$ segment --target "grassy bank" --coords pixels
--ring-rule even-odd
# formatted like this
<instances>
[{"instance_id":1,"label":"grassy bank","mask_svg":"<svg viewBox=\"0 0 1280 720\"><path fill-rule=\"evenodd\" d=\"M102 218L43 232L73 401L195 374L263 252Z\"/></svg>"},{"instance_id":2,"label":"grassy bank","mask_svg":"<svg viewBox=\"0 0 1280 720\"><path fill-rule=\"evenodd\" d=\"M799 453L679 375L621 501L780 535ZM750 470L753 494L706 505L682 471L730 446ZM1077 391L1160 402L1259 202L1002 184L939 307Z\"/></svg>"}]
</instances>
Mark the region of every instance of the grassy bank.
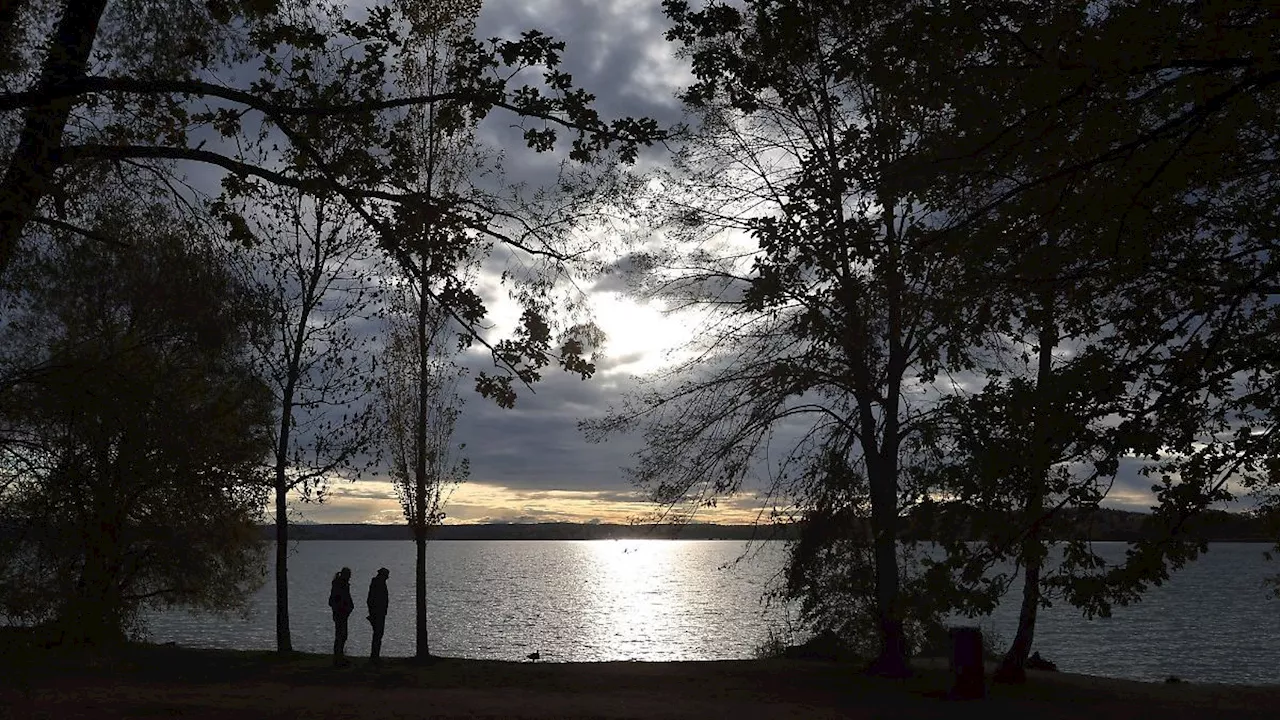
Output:
<instances>
[{"instance_id":1,"label":"grassy bank","mask_svg":"<svg viewBox=\"0 0 1280 720\"><path fill-rule=\"evenodd\" d=\"M305 717L372 718L420 717L625 718L691 717L782 718L861 717L952 718L960 711L993 717L1112 718L1272 717L1280 702L1280 687L1140 683L1067 674L1034 673L1026 687L993 686L988 700L962 703L939 698L950 681L942 661L921 661L916 677L899 681L865 678L845 664L794 660L645 663L518 663L440 658L426 665L395 657L374 668L358 657L350 668L334 669L328 656L189 649L135 644L109 652L40 648L9 639L0 664L0 718L234 717L238 720Z\"/></svg>"}]
</instances>

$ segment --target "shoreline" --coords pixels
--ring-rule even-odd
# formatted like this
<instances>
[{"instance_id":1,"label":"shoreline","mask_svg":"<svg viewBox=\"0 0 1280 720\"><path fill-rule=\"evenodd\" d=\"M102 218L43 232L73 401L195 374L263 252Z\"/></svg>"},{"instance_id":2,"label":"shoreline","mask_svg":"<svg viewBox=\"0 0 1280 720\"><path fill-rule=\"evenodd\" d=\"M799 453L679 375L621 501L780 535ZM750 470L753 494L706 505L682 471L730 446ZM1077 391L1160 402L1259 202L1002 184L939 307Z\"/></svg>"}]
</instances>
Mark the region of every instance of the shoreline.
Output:
<instances>
[{"instance_id":1,"label":"shoreline","mask_svg":"<svg viewBox=\"0 0 1280 720\"><path fill-rule=\"evenodd\" d=\"M334 668L328 655L199 649L133 643L108 653L75 648L46 649L18 643L10 633L0 664L0 718L156 716L266 718L297 717L401 717L408 716L541 718L564 717L870 717L947 718L967 709L1009 717L1130 717L1157 713L1164 718L1203 717L1207 712L1246 718L1272 717L1280 702L1280 685L1261 686L1208 683L1156 683L1064 673L1030 671L1026 686L992 685L988 674L988 697L976 706L959 705L943 698L952 681L943 658L914 660L915 676L901 681L866 677L851 663L780 659L656 662L549 663L433 658L425 664L410 658L387 658L376 668L365 658L352 658L352 667Z\"/></svg>"},{"instance_id":2,"label":"shoreline","mask_svg":"<svg viewBox=\"0 0 1280 720\"><path fill-rule=\"evenodd\" d=\"M671 660L614 657L606 659L561 659L555 654L548 655L544 652L538 664L544 666L579 666L730 663L770 662L774 661L831 664L854 670L871 659L851 656L844 653L816 652L802 644L787 647L787 652L767 655L717 657ZM1221 674L1199 673L1189 667L1181 670L1135 673L1131 675L1106 674L1068 668L1039 673L1048 677L1074 677L1106 682L1134 683L1140 685L1163 685L1174 677L1177 683L1202 687L1234 687L1268 689L1280 689L1280 676L1275 679L1254 677L1246 679L1221 679ZM187 644L180 641L146 638L129 641L124 651L127 655L154 651L266 658L273 662L281 657L271 644L255 647L236 647ZM5 667L4 656L15 648L48 641L42 629L25 626L0 624L0 672ZM431 659L459 663L525 664L518 655L472 657L434 654ZM911 659L913 669L926 672L947 671L949 662L944 656L917 656ZM313 643L311 649L294 649L290 656L296 659L329 657L324 649L316 650ZM383 654L383 661L413 665L417 660L412 656ZM998 656L988 654L984 661L989 681L998 664ZM64 649L55 647L44 652L55 656ZM360 650L367 653L368 647L363 645Z\"/></svg>"},{"instance_id":3,"label":"shoreline","mask_svg":"<svg viewBox=\"0 0 1280 720\"><path fill-rule=\"evenodd\" d=\"M546 522L542 523L469 523L432 526L430 541L535 540L718 540L757 541L798 539L801 526L796 523L773 525L755 525L700 523L676 524L665 523L649 524ZM290 541L412 540L407 524L399 523L377 524L359 523L314 523L310 524L290 524L288 529ZM1143 514L1118 512L1125 521L1109 528L1068 533L1071 537L1099 542L1129 543L1143 539L1145 532L1142 528ZM1211 543L1252 543L1275 544L1277 539L1251 519L1242 519L1254 527L1224 527L1207 529L1205 537ZM259 537L267 541L274 541L276 529L274 523L258 526ZM924 534L905 532L900 540L929 543Z\"/></svg>"}]
</instances>

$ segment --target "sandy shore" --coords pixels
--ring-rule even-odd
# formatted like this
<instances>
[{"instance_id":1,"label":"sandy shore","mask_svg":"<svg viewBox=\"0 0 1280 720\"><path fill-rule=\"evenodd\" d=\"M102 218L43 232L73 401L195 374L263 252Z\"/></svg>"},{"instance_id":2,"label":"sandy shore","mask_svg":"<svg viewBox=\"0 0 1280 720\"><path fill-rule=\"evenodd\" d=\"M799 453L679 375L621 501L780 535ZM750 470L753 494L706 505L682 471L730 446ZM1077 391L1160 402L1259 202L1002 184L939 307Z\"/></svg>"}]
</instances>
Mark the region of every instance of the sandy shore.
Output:
<instances>
[{"instance_id":1,"label":"sandy shore","mask_svg":"<svg viewBox=\"0 0 1280 720\"><path fill-rule=\"evenodd\" d=\"M941 663L923 661L916 677L902 682L861 677L852 665L782 660L650 663L520 663L443 659L424 665L393 658L376 668L357 658L351 667L336 670L325 656L196 650L138 645L108 656L10 648L0 667L0 718L365 718L447 717L452 718L866 718L950 718L979 712L988 717L1068 718L1275 718L1280 704L1280 688L1193 684L1164 685L1054 673L1034 673L1026 687L994 686L985 701L958 702L939 698L950 681Z\"/></svg>"}]
</instances>

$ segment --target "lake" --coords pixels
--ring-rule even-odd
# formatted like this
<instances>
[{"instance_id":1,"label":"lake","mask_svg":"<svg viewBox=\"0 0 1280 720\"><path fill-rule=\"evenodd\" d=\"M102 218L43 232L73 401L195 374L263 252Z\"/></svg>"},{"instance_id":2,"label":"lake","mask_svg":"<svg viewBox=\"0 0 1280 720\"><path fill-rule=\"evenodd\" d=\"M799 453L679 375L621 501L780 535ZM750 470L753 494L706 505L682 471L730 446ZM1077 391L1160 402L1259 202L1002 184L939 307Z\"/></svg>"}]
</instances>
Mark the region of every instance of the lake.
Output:
<instances>
[{"instance_id":1,"label":"lake","mask_svg":"<svg viewBox=\"0 0 1280 720\"><path fill-rule=\"evenodd\" d=\"M434 541L428 545L428 620L433 655L518 661L537 650L544 661L651 661L750 658L772 631L787 636L789 610L760 600L780 568L785 545L779 542L756 543L745 557L746 543L738 541L649 540L602 540L594 541ZM1201 682L1280 683L1280 600L1270 597L1261 580L1280 566L1263 560L1264 545L1222 543L1132 607L1116 608L1112 618L1087 621L1069 606L1057 605L1041 612L1034 648L1065 671L1158 681L1170 675ZM307 541L294 543L290 560L291 625L295 650L330 652L333 628L327 601L330 579L342 565L353 569L352 592L356 605L347 652L355 658L369 653L369 627L363 618L368 581L380 566L390 569L390 606L383 655L413 655L413 544L406 541ZM150 640L196 647L262 649L274 648L274 580L272 576L250 602L247 617L219 618L176 610L149 617ZM977 622L1007 644L1017 626L1018 588L991 617ZM1111 561L1123 558L1124 543L1098 543L1099 554Z\"/></svg>"}]
</instances>

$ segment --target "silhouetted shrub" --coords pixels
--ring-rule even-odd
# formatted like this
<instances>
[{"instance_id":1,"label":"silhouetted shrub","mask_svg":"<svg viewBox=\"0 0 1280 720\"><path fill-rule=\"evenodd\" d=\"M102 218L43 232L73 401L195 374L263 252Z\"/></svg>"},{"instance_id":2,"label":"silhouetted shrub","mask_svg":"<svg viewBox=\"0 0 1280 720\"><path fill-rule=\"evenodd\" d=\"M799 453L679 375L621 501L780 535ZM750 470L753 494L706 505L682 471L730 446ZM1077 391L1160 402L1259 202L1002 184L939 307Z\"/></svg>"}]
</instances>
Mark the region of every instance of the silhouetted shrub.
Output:
<instances>
[{"instance_id":1,"label":"silhouetted shrub","mask_svg":"<svg viewBox=\"0 0 1280 720\"><path fill-rule=\"evenodd\" d=\"M770 628L765 639L756 645L753 652L753 656L757 659L775 659L785 657L788 647L784 638L776 631Z\"/></svg>"}]
</instances>

